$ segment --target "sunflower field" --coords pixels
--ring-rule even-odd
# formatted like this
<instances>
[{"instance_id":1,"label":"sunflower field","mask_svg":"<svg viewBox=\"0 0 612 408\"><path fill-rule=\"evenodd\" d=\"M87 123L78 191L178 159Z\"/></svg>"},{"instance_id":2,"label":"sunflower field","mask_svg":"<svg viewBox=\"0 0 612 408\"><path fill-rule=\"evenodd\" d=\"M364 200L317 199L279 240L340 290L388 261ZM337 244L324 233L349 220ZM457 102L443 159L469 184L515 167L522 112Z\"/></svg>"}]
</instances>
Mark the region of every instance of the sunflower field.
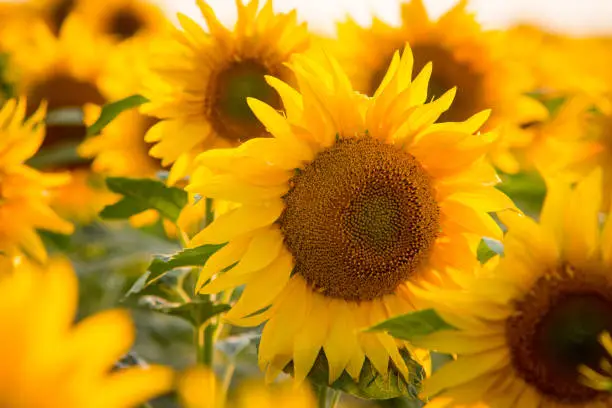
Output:
<instances>
[{"instance_id":1,"label":"sunflower field","mask_svg":"<svg viewBox=\"0 0 612 408\"><path fill-rule=\"evenodd\" d=\"M179 13L175 24L159 6L144 0L26 0L0 3L0 408L610 408L612 399L612 38L575 36L523 23L502 29L485 29L465 0L432 18L422 0L397 0L397 25L371 15L368 25L349 17L336 22L334 36L309 28L296 10L277 12L271 1L241 0L227 5L238 13L234 24L225 24L207 0L190 0L201 15L196 18Z\"/></svg>"}]
</instances>

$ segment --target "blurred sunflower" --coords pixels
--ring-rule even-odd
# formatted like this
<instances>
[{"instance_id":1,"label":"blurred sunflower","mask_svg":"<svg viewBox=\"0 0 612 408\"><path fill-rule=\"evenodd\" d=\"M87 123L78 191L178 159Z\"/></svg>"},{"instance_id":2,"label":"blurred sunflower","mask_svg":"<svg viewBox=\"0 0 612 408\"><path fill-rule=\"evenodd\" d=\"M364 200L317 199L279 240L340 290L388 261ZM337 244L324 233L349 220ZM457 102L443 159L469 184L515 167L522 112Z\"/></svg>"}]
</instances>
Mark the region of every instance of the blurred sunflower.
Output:
<instances>
[{"instance_id":1,"label":"blurred sunflower","mask_svg":"<svg viewBox=\"0 0 612 408\"><path fill-rule=\"evenodd\" d=\"M146 368L113 369L114 364L130 349L136 335L127 311L109 310L90 317L74 325L78 296L76 275L66 260L53 260L44 270L16 257L13 264L13 273L0 273L0 334L3 339L3 346L0 350L0 357L4 363L0 366L0 401L2 406L25 408L125 408L137 406L160 394L171 390L174 374L169 368L153 366Z\"/></svg>"},{"instance_id":2,"label":"blurred sunflower","mask_svg":"<svg viewBox=\"0 0 612 408\"><path fill-rule=\"evenodd\" d=\"M602 38L584 38L572 37L561 33L548 31L540 27L527 24L518 24L508 30L508 53L531 71L536 81L534 89L553 96L570 95L575 93L586 94L592 97L600 96L612 90L612 78L609 74L609 67L612 62L612 54L608 43Z\"/></svg>"},{"instance_id":3,"label":"blurred sunflower","mask_svg":"<svg viewBox=\"0 0 612 408\"><path fill-rule=\"evenodd\" d=\"M147 0L107 0L103 1L93 0L81 0L75 9L86 21L94 33L112 38L115 42L119 42L135 38L149 38L163 32L169 28L170 24L163 11L159 6Z\"/></svg>"},{"instance_id":4,"label":"blurred sunflower","mask_svg":"<svg viewBox=\"0 0 612 408\"><path fill-rule=\"evenodd\" d=\"M542 173L564 178L569 183L577 182L583 179L596 168L601 168L603 172L603 194L602 209L607 210L612 200L612 99L606 99L580 94L566 99L551 120L534 126L538 136L535 143L530 151L532 161Z\"/></svg>"},{"instance_id":5,"label":"blurred sunflower","mask_svg":"<svg viewBox=\"0 0 612 408\"><path fill-rule=\"evenodd\" d=\"M142 93L151 101L140 110L162 120L147 133L147 142L157 143L149 153L161 159L164 167L173 163L168 182L172 184L189 174L193 169L193 162L196 155L212 147L230 147L252 138L265 135L265 130L246 105L246 97L255 97L269 103L277 109L283 108L276 92L264 81L264 75L273 75L288 81L290 73L284 65L293 53L304 51L309 46L309 36L305 25L296 23L296 11L286 14L273 12L271 0L258 12L258 1L254 0L245 5L237 0L238 18L233 31L221 25L210 6L201 0L197 0L198 5L209 27L209 33L188 17L179 13L178 17L184 31L177 31L175 40L157 48L159 52L150 56L153 74Z\"/></svg>"},{"instance_id":6,"label":"blurred sunflower","mask_svg":"<svg viewBox=\"0 0 612 408\"><path fill-rule=\"evenodd\" d=\"M415 295L429 299L444 319L459 330L442 331L419 340L415 343L433 350L457 355L457 359L441 368L424 382L424 396L435 396L428 407L458 407L475 406L536 408L569 407L591 408L612 406L612 394L591 389L581 382L578 369L582 365L596 367L607 352L598 341L599 332L612 330L612 277L609 272L612 265L612 217L608 216L604 228L600 230L601 172L595 171L572 191L566 184L551 180L539 225L531 219L515 212L500 213L500 217L507 227L504 256L494 270L480 279L464 279L464 288L426 291L415 288Z\"/></svg>"},{"instance_id":7,"label":"blurred sunflower","mask_svg":"<svg viewBox=\"0 0 612 408\"><path fill-rule=\"evenodd\" d=\"M78 4L79 4L85 0L27 0L23 5L31 17L41 17L51 32L55 35L59 34L65 21Z\"/></svg>"},{"instance_id":8,"label":"blurred sunflower","mask_svg":"<svg viewBox=\"0 0 612 408\"><path fill-rule=\"evenodd\" d=\"M221 408L225 407L242 408L252 407L263 408L316 408L316 403L308 387L293 388L285 384L278 384L273 387L265 387L261 384L253 383L241 386L235 397L227 401L213 372L203 368L193 368L186 371L180 378L178 384L178 389L181 401L181 406L185 408Z\"/></svg>"},{"instance_id":9,"label":"blurred sunflower","mask_svg":"<svg viewBox=\"0 0 612 408\"><path fill-rule=\"evenodd\" d=\"M607 353L607 356L603 358L595 369L583 365L579 367L579 371L582 376L581 380L583 384L597 390L612 392L612 337L609 332L605 331L600 334L599 339L600 343L605 349Z\"/></svg>"},{"instance_id":10,"label":"blurred sunflower","mask_svg":"<svg viewBox=\"0 0 612 408\"><path fill-rule=\"evenodd\" d=\"M0 110L0 226L0 257L14 255L22 251L43 263L47 256L45 248L36 230L43 229L67 234L72 232L72 225L53 212L49 206L51 190L69 181L69 174L47 174L39 172L23 163L34 155L43 141L45 130L43 122L46 111L44 105L25 121L26 100L17 101L11 98Z\"/></svg>"},{"instance_id":11,"label":"blurred sunflower","mask_svg":"<svg viewBox=\"0 0 612 408\"><path fill-rule=\"evenodd\" d=\"M338 25L338 41L333 49L357 89L371 96L378 86L395 51L408 42L413 50L416 68L420 70L431 60L434 68L429 85L429 94L438 97L453 86L457 86L457 93L453 106L441 116L442 121L457 121L488 108L493 108L493 113L487 125L489 129L500 127L500 135L491 154L494 164L505 172L514 173L519 170L519 164L509 152L508 148L528 145L531 139L530 130L521 128L522 124L543 120L547 114L546 109L538 102L524 94L535 86L530 72L515 62L504 53L507 40L502 32L484 32L471 13L466 12L466 1L461 1L436 21L431 21L421 0L413 0L401 6L402 25L394 28L375 18L370 28L361 27L352 19Z\"/></svg>"},{"instance_id":12,"label":"blurred sunflower","mask_svg":"<svg viewBox=\"0 0 612 408\"><path fill-rule=\"evenodd\" d=\"M28 113L44 100L48 102L47 133L40 151L31 164L44 169L70 170L75 174L70 185L64 188L66 195L57 195L58 199L54 204L58 210L74 219L85 222L90 220L102 208L114 199L103 187L103 183L93 182L103 188L91 188L92 184L87 176L90 163L80 158L73 152L86 135L86 128L83 118L83 106L90 103L100 105L105 103L107 99L98 86L98 80L104 73L105 56L109 51L108 46L97 39L87 28L84 21L73 14L64 24L58 38L54 36L40 20L33 21L30 25L29 32L12 54L10 64L18 79L16 88L19 93L28 96ZM78 197L79 192L85 192L90 199L84 207Z\"/></svg>"},{"instance_id":13,"label":"blurred sunflower","mask_svg":"<svg viewBox=\"0 0 612 408\"><path fill-rule=\"evenodd\" d=\"M332 383L346 370L354 378L358 378L366 357L381 374L388 374L390 357L395 367L407 377L407 368L393 339L386 334L356 333L356 329L367 327L394 314L415 309L406 281L446 284L450 269L471 270L476 262L475 250L481 236L501 237L501 231L487 212L514 206L494 185L499 178L483 158L494 137L490 134L474 135L490 114L485 110L460 123L434 123L451 105L456 90L452 89L436 100L426 104L430 64L411 83L413 60L409 46L402 57L396 52L386 75L372 99L353 91L348 78L333 59L325 55L321 63L298 54L290 64L299 84L299 92L275 77L265 78L281 97L287 117L268 104L250 97L248 104L273 138L253 138L236 148L211 150L198 157L210 174L193 178L187 190L207 197L237 202L243 205L221 216L192 239L192 245L228 243L210 258L201 273L198 285L203 293L213 293L246 284L243 294L225 318L236 325L257 325L267 320L259 350L259 362L271 378L293 360L296 381L303 381L322 348L326 354Z\"/></svg>"}]
</instances>

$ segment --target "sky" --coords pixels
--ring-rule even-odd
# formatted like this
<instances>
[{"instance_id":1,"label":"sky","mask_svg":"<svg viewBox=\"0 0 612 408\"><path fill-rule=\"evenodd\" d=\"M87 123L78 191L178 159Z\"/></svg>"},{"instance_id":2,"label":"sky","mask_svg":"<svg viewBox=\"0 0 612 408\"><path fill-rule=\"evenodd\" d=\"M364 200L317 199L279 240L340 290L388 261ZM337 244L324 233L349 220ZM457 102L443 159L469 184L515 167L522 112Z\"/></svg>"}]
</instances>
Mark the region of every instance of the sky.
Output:
<instances>
[{"instance_id":1,"label":"sky","mask_svg":"<svg viewBox=\"0 0 612 408\"><path fill-rule=\"evenodd\" d=\"M612 0L470 0L468 8L476 12L479 20L486 28L501 28L520 21L532 22L554 30L583 35L612 33ZM334 21L343 19L347 14L364 24L369 22L373 13L389 23L397 23L399 19L398 12L400 0L274 0L275 10L284 11L296 8L301 18L309 23L311 27L324 33L333 33ZM200 18L195 0L155 0L156 3L161 3L174 16L179 11L195 18ZM230 23L235 20L235 9L234 0L207 0L223 22ZM432 17L438 16L454 4L457 0L423 0Z\"/></svg>"}]
</instances>

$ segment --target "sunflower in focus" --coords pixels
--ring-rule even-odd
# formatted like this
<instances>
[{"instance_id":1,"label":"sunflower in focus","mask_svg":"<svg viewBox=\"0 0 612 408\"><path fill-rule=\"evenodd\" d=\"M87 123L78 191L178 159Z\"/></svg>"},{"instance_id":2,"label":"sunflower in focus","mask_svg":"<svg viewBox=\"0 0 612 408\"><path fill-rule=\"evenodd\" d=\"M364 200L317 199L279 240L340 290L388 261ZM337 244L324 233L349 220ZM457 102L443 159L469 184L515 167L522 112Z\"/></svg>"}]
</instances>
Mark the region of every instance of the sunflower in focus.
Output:
<instances>
[{"instance_id":1,"label":"sunflower in focus","mask_svg":"<svg viewBox=\"0 0 612 408\"><path fill-rule=\"evenodd\" d=\"M507 39L502 32L484 32L473 15L466 11L466 1L461 1L436 21L431 21L421 0L413 0L401 6L402 26L392 27L377 19L373 20L371 27L365 29L352 20L338 24L338 41L333 49L357 89L371 96L377 88L395 51L401 48L406 41L412 46L415 62L415 69L420 70L431 60L434 69L429 82L429 94L438 98L448 89L457 85L457 93L453 105L440 118L445 121L459 121L484 109L493 108L493 113L487 125L488 130L499 127L500 136L491 152L491 157L495 165L505 172L514 174L521 166L508 150L513 147L527 146L531 139L530 131L520 127L524 124L542 120L547 116L546 109L538 102L524 94L533 90L534 82L530 72L505 54Z\"/></svg>"},{"instance_id":2,"label":"sunflower in focus","mask_svg":"<svg viewBox=\"0 0 612 408\"><path fill-rule=\"evenodd\" d=\"M78 296L76 275L66 260L52 260L44 270L17 256L13 261L13 272L0 274L0 334L4 340L0 353L3 363L0 369L0 405L8 407L31 408L126 408L137 406L158 395L170 391L173 380L173 373L169 368L153 366L143 369L139 367L117 370L112 367L130 349L135 337L134 328L127 312L119 310L109 310L90 317L74 325Z\"/></svg>"},{"instance_id":3,"label":"sunflower in focus","mask_svg":"<svg viewBox=\"0 0 612 408\"><path fill-rule=\"evenodd\" d=\"M236 395L228 401L220 388L220 385L215 376L209 369L201 368L193 368L188 370L179 378L178 387L182 408L221 408L225 407L240 408L254 407L261 408L274 408L278 407L289 408L316 408L316 402L308 387L291 388L287 383L264 388L263 384L252 383L241 386Z\"/></svg>"},{"instance_id":4,"label":"sunflower in focus","mask_svg":"<svg viewBox=\"0 0 612 408\"><path fill-rule=\"evenodd\" d=\"M462 289L420 290L414 295L429 299L442 318L459 330L441 331L415 342L434 351L458 355L456 360L444 366L424 382L424 396L434 397L428 406L433 407L501 406L514 406L524 408L574 407L589 408L612 406L612 394L593 389L583 384L578 372L581 366L596 367L608 353L598 339L600 332L612 330L612 277L609 272L612 265L612 217L608 214L604 227L600 229L601 187L601 172L596 170L572 190L564 183L551 180L539 224L527 217L513 212L502 212L499 217L509 227L504 242L504 256L493 271L478 279L465 279Z\"/></svg>"},{"instance_id":5,"label":"sunflower in focus","mask_svg":"<svg viewBox=\"0 0 612 408\"><path fill-rule=\"evenodd\" d=\"M103 1L93 0L81 0L75 9L84 19L96 34L111 38L116 42L120 42L132 39L146 39L160 34L169 28L169 22L161 8L149 0L107 0Z\"/></svg>"},{"instance_id":6,"label":"sunflower in focus","mask_svg":"<svg viewBox=\"0 0 612 408\"><path fill-rule=\"evenodd\" d=\"M28 96L28 113L32 112L42 101L47 101L48 105L46 136L39 152L33 159L33 166L47 170L70 170L75 176L70 184L63 188L64 194L56 194L57 199L54 204L58 211L82 222L90 221L103 207L111 202L115 198L103 186L102 181L88 178L90 163L74 154L59 164L48 159L73 151L84 140L86 133L86 126L83 117L83 107L87 104L102 105L107 101L107 97L98 86L98 82L104 74L105 55L110 51L108 45L96 38L88 29L83 20L73 14L64 24L58 38L39 20L32 22L29 30L11 56L11 69L19 79L16 88L19 93ZM90 198L85 205L78 199L78 192L84 192Z\"/></svg>"},{"instance_id":7,"label":"sunflower in focus","mask_svg":"<svg viewBox=\"0 0 612 408\"><path fill-rule=\"evenodd\" d=\"M294 53L303 51L309 46L309 35L304 24L297 25L295 11L288 13L274 13L270 0L258 12L258 1L252 0L245 5L237 0L238 18L233 31L221 25L210 6L202 0L198 0L198 5L209 27L208 33L195 22L182 14L177 15L184 31L177 31L174 40L158 48L159 52L153 54L150 60L153 76L148 79L142 94L151 101L143 106L141 111L162 120L147 133L147 141L156 144L149 153L161 159L164 166L173 164L168 181L171 185L191 173L195 156L209 148L235 146L249 139L265 135L265 130L246 105L246 97L254 97L269 103L276 109L282 109L280 98L264 79L264 75L272 75L288 81L290 72L284 65Z\"/></svg>"},{"instance_id":8,"label":"sunflower in focus","mask_svg":"<svg viewBox=\"0 0 612 408\"><path fill-rule=\"evenodd\" d=\"M228 243L205 264L198 283L202 293L215 293L246 284L243 294L225 318L234 324L250 326L266 322L259 350L259 363L271 379L292 360L296 382L303 381L322 349L329 364L330 384L346 370L351 377L358 378L366 357L378 372L385 376L392 366L408 378L408 369L397 348L411 345L397 343L387 334L355 333L392 315L415 309L407 282L441 285L450 284L450 270L471 270L476 262L475 250L481 236L501 237L500 229L488 213L514 206L510 200L493 186L499 178L483 158L494 137L490 134L475 134L490 114L485 110L460 123L434 123L451 105L456 89L451 89L437 99L426 104L430 63L411 81L414 60L408 46L402 58L396 52L386 75L372 98L356 93L334 59L325 55L321 62L303 55L294 56L291 66L299 85L299 92L274 76L265 79L280 95L287 117L265 102L250 98L248 104L273 138L253 138L236 148L211 150L198 157L209 173L193 179L187 190L208 197L241 203L239 207L220 216L192 239L192 245ZM413 356L424 364L426 357Z\"/></svg>"},{"instance_id":9,"label":"sunflower in focus","mask_svg":"<svg viewBox=\"0 0 612 408\"><path fill-rule=\"evenodd\" d=\"M58 216L49 206L51 190L69 182L69 174L47 174L39 172L23 163L35 154L43 141L45 130L43 122L45 114L45 105L41 106L32 116L25 120L26 101L11 99L5 103L0 110L0 226L0 257L9 257L23 252L41 262L45 261L47 256L45 248L36 230L43 229L67 234L72 232L72 225Z\"/></svg>"}]
</instances>

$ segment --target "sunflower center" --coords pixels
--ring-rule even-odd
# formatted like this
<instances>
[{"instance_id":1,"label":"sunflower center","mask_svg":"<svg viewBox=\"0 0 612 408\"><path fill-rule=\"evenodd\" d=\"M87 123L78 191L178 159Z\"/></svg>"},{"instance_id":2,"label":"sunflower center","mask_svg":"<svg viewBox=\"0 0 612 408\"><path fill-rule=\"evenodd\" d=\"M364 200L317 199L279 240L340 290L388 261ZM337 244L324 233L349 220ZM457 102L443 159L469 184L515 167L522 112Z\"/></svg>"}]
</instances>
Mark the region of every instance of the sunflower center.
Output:
<instances>
[{"instance_id":1,"label":"sunflower center","mask_svg":"<svg viewBox=\"0 0 612 408\"><path fill-rule=\"evenodd\" d=\"M109 28L111 33L122 40L128 39L136 35L144 26L143 22L131 9L125 8L117 11L111 18Z\"/></svg>"},{"instance_id":2,"label":"sunflower center","mask_svg":"<svg viewBox=\"0 0 612 408\"><path fill-rule=\"evenodd\" d=\"M44 99L48 104L48 120L45 137L42 148L45 148L67 142L79 142L86 136L86 127L82 120L82 106L88 103L104 104L105 100L95 85L89 82L81 81L67 75L59 74L44 81L33 87L28 99L28 112L33 113ZM50 118L56 118L52 122Z\"/></svg>"},{"instance_id":3,"label":"sunflower center","mask_svg":"<svg viewBox=\"0 0 612 408\"><path fill-rule=\"evenodd\" d=\"M59 0L52 8L50 15L50 23L52 31L57 35L59 32L63 23L73 9L75 5L75 0Z\"/></svg>"},{"instance_id":4,"label":"sunflower center","mask_svg":"<svg viewBox=\"0 0 612 408\"><path fill-rule=\"evenodd\" d=\"M462 121L483 109L482 99L484 95L482 74L476 72L467 63L458 61L454 55L443 47L435 44L418 44L411 47L414 59L413 74L417 75L428 62L432 62L434 68L429 82L428 97L438 98L451 88L457 85L457 92L451 107L441 115L439 121ZM381 67L372 76L370 87L370 95L375 92L387 71L391 60L390 56Z\"/></svg>"},{"instance_id":5,"label":"sunflower center","mask_svg":"<svg viewBox=\"0 0 612 408\"><path fill-rule=\"evenodd\" d=\"M603 274L574 272L567 265L558 278L541 278L533 287L528 296L515 304L517 313L506 321L506 334L512 357L512 362L518 374L541 393L555 402L573 404L583 404L601 399L609 398L608 394L597 391L582 385L578 380L578 367L583 364L593 368L598 367L601 359L608 354L598 341L598 335L603 331L612 331L612 282Z\"/></svg>"},{"instance_id":6,"label":"sunflower center","mask_svg":"<svg viewBox=\"0 0 612 408\"><path fill-rule=\"evenodd\" d=\"M282 108L279 96L266 82L264 76L277 74L259 62L254 60L236 61L224 69L211 82L211 88L212 102L210 108L211 122L217 134L226 139L233 142L242 142L252 138L261 136L265 134L265 129L251 111L246 100L248 96L262 101L278 109Z\"/></svg>"},{"instance_id":7,"label":"sunflower center","mask_svg":"<svg viewBox=\"0 0 612 408\"><path fill-rule=\"evenodd\" d=\"M295 259L294 273L299 273L317 291L327 296L352 301L371 300L394 292L398 285L417 273L427 259L439 231L439 210L429 175L414 157L396 147L368 137L354 139L340 139L335 144L319 153L313 161L295 175L290 182L291 188L284 198L286 207L279 221L287 247Z\"/></svg>"}]
</instances>

